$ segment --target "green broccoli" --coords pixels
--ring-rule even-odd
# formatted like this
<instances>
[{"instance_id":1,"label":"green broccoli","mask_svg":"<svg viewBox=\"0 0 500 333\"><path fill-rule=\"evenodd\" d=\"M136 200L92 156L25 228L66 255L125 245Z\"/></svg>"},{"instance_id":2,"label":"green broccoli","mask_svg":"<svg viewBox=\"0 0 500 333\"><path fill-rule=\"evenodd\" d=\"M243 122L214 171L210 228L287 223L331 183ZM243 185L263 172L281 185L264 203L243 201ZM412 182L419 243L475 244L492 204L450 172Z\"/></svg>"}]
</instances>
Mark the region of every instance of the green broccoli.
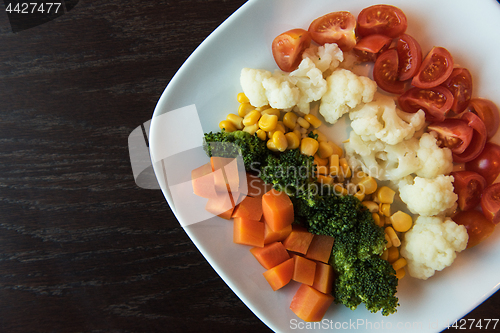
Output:
<instances>
[{"instance_id":1,"label":"green broccoli","mask_svg":"<svg viewBox=\"0 0 500 333\"><path fill-rule=\"evenodd\" d=\"M209 157L213 156L226 157L236 157L241 153L246 171L255 171L260 169L262 164L266 162L267 157L271 152L267 147L265 142L261 140L257 137L246 132L242 131L227 132L224 130L214 133L212 132L204 134L204 144L203 148Z\"/></svg>"}]
</instances>

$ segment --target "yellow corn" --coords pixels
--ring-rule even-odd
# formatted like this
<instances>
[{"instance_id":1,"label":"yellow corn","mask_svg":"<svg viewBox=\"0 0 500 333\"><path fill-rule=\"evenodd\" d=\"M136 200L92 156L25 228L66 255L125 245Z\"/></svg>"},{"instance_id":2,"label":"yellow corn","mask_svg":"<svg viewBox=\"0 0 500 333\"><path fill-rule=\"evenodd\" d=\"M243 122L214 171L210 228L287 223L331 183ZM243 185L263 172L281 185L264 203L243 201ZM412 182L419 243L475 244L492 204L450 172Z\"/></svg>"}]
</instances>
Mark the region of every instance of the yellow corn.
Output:
<instances>
[{"instance_id":1,"label":"yellow corn","mask_svg":"<svg viewBox=\"0 0 500 333\"><path fill-rule=\"evenodd\" d=\"M379 206L379 213L384 216L388 217L391 216L390 211L390 204L380 203Z\"/></svg>"},{"instance_id":2,"label":"yellow corn","mask_svg":"<svg viewBox=\"0 0 500 333\"><path fill-rule=\"evenodd\" d=\"M297 119L297 123L303 128L308 129L310 127L310 123L308 121L301 117L298 117Z\"/></svg>"},{"instance_id":3,"label":"yellow corn","mask_svg":"<svg viewBox=\"0 0 500 333\"><path fill-rule=\"evenodd\" d=\"M315 116L311 114L306 114L304 117L304 119L310 123L314 128L318 128L322 124L321 120L320 120Z\"/></svg>"},{"instance_id":4,"label":"yellow corn","mask_svg":"<svg viewBox=\"0 0 500 333\"><path fill-rule=\"evenodd\" d=\"M375 202L371 201L363 201L362 204L372 213L378 213L379 209L378 205Z\"/></svg>"},{"instance_id":5,"label":"yellow corn","mask_svg":"<svg viewBox=\"0 0 500 333\"><path fill-rule=\"evenodd\" d=\"M396 271L402 268L407 265L407 262L405 258L401 257L402 258L397 259L392 265L395 271Z\"/></svg>"},{"instance_id":6,"label":"yellow corn","mask_svg":"<svg viewBox=\"0 0 500 333\"><path fill-rule=\"evenodd\" d=\"M335 154L333 154L329 156L329 160L330 174L335 175L341 174L340 173L340 168L339 159L339 155Z\"/></svg>"},{"instance_id":7,"label":"yellow corn","mask_svg":"<svg viewBox=\"0 0 500 333\"><path fill-rule=\"evenodd\" d=\"M285 113L285 115L283 117L283 122L286 127L292 130L295 128L297 121L298 116L293 112L292 111Z\"/></svg>"},{"instance_id":8,"label":"yellow corn","mask_svg":"<svg viewBox=\"0 0 500 333\"><path fill-rule=\"evenodd\" d=\"M252 110L245 115L242 120L242 124L245 126L248 126L253 125L257 123L261 117L261 113L260 112L256 110Z\"/></svg>"},{"instance_id":9,"label":"yellow corn","mask_svg":"<svg viewBox=\"0 0 500 333\"><path fill-rule=\"evenodd\" d=\"M251 111L255 110L255 109L250 103L246 102L247 103L241 103L238 109L238 115L242 117L243 117L248 113Z\"/></svg>"},{"instance_id":10,"label":"yellow corn","mask_svg":"<svg viewBox=\"0 0 500 333\"><path fill-rule=\"evenodd\" d=\"M265 105L260 107L254 108L260 112L264 111L265 110L270 108L270 107L269 105Z\"/></svg>"},{"instance_id":11,"label":"yellow corn","mask_svg":"<svg viewBox=\"0 0 500 333\"><path fill-rule=\"evenodd\" d=\"M266 114L262 114L258 122L259 127L263 130L267 132L271 131L275 129L278 121L278 117L276 115Z\"/></svg>"},{"instance_id":12,"label":"yellow corn","mask_svg":"<svg viewBox=\"0 0 500 333\"><path fill-rule=\"evenodd\" d=\"M233 114L228 114L226 118L226 120L230 121L236 128L236 129L240 130L243 129L244 126L242 120L243 122L243 118L237 115Z\"/></svg>"},{"instance_id":13,"label":"yellow corn","mask_svg":"<svg viewBox=\"0 0 500 333\"><path fill-rule=\"evenodd\" d=\"M384 250L381 256L379 257L384 260L388 260L388 249Z\"/></svg>"},{"instance_id":14,"label":"yellow corn","mask_svg":"<svg viewBox=\"0 0 500 333\"><path fill-rule=\"evenodd\" d=\"M227 132L232 132L237 130L233 123L227 120L224 120L219 123L219 126L221 130L223 129Z\"/></svg>"},{"instance_id":15,"label":"yellow corn","mask_svg":"<svg viewBox=\"0 0 500 333\"><path fill-rule=\"evenodd\" d=\"M320 174L318 175L317 176L317 181L322 184L329 185L331 185L333 183L333 179L332 177Z\"/></svg>"},{"instance_id":16,"label":"yellow corn","mask_svg":"<svg viewBox=\"0 0 500 333\"><path fill-rule=\"evenodd\" d=\"M268 108L266 109L261 111L261 114L265 115L263 114L276 115L278 118L280 115L280 110L272 108Z\"/></svg>"},{"instance_id":17,"label":"yellow corn","mask_svg":"<svg viewBox=\"0 0 500 333\"><path fill-rule=\"evenodd\" d=\"M285 134L285 136L287 140L288 148L291 149L295 149L299 147L300 143L300 138L301 137L297 136L295 132L289 132Z\"/></svg>"},{"instance_id":18,"label":"yellow corn","mask_svg":"<svg viewBox=\"0 0 500 333\"><path fill-rule=\"evenodd\" d=\"M348 194L348 192L346 188L344 188L343 184L336 184L332 187L334 187L334 191L339 194L344 196Z\"/></svg>"},{"instance_id":19,"label":"yellow corn","mask_svg":"<svg viewBox=\"0 0 500 333\"><path fill-rule=\"evenodd\" d=\"M278 150L274 144L275 143L271 140L268 140L266 143L268 150L269 148L272 152L273 151L277 152Z\"/></svg>"},{"instance_id":20,"label":"yellow corn","mask_svg":"<svg viewBox=\"0 0 500 333\"><path fill-rule=\"evenodd\" d=\"M344 177L347 178L351 178L352 173L350 168L347 162L346 158L340 158L339 161L340 168Z\"/></svg>"},{"instance_id":21,"label":"yellow corn","mask_svg":"<svg viewBox=\"0 0 500 333\"><path fill-rule=\"evenodd\" d=\"M358 186L359 184L361 190L366 194L371 194L375 192L377 188L377 184L376 180L372 177L370 176L368 176L363 178L358 182Z\"/></svg>"},{"instance_id":22,"label":"yellow corn","mask_svg":"<svg viewBox=\"0 0 500 333\"><path fill-rule=\"evenodd\" d=\"M379 202L383 203L392 204L394 200L395 193L396 192L387 186L381 186L377 191L377 195L376 195L379 201Z\"/></svg>"},{"instance_id":23,"label":"yellow corn","mask_svg":"<svg viewBox=\"0 0 500 333\"><path fill-rule=\"evenodd\" d=\"M258 129L259 129L258 124L252 124L254 125L245 126L243 129L243 131L250 133L252 135L254 135Z\"/></svg>"},{"instance_id":24,"label":"yellow corn","mask_svg":"<svg viewBox=\"0 0 500 333\"><path fill-rule=\"evenodd\" d=\"M321 166L327 166L330 160L319 157L318 153L317 152L314 156L314 160L316 165Z\"/></svg>"},{"instance_id":25,"label":"yellow corn","mask_svg":"<svg viewBox=\"0 0 500 333\"><path fill-rule=\"evenodd\" d=\"M402 279L405 275L405 269L403 268L400 269L396 271L396 276L398 279L398 280Z\"/></svg>"},{"instance_id":26,"label":"yellow corn","mask_svg":"<svg viewBox=\"0 0 500 333\"><path fill-rule=\"evenodd\" d=\"M330 146L332 146L333 152L333 154L335 154L339 155L339 158L343 156L343 152L342 148L337 145L333 142L331 141L327 141Z\"/></svg>"},{"instance_id":27,"label":"yellow corn","mask_svg":"<svg viewBox=\"0 0 500 333\"><path fill-rule=\"evenodd\" d=\"M261 129L258 129L256 132L257 137L261 140L264 141L267 139L267 133Z\"/></svg>"},{"instance_id":28,"label":"yellow corn","mask_svg":"<svg viewBox=\"0 0 500 333\"><path fill-rule=\"evenodd\" d=\"M391 242L394 246L399 247L401 244L401 242L394 229L390 226L389 226L385 228L385 232L389 237L391 241Z\"/></svg>"},{"instance_id":29,"label":"yellow corn","mask_svg":"<svg viewBox=\"0 0 500 333\"><path fill-rule=\"evenodd\" d=\"M300 126L297 125L295 129L293 131L294 134L300 139L302 135L301 131L300 130Z\"/></svg>"},{"instance_id":30,"label":"yellow corn","mask_svg":"<svg viewBox=\"0 0 500 333\"><path fill-rule=\"evenodd\" d=\"M393 245L391 240L388 234L386 232L385 234L385 238L387 242L386 247L387 249L392 247Z\"/></svg>"},{"instance_id":31,"label":"yellow corn","mask_svg":"<svg viewBox=\"0 0 500 333\"><path fill-rule=\"evenodd\" d=\"M355 196L358 200L363 201L365 197L365 194L363 192L359 191L358 191L354 194L354 198ZM378 214L377 215L378 217Z\"/></svg>"},{"instance_id":32,"label":"yellow corn","mask_svg":"<svg viewBox=\"0 0 500 333\"><path fill-rule=\"evenodd\" d=\"M406 213L401 211L397 211L396 213L392 214L391 218L390 216L391 223L395 231L401 232L405 232L411 229L413 223L412 218L409 214Z\"/></svg>"},{"instance_id":33,"label":"yellow corn","mask_svg":"<svg viewBox=\"0 0 500 333\"><path fill-rule=\"evenodd\" d=\"M351 182L358 184L363 178L368 177L368 175L362 171L358 170L359 171L354 172L351 178Z\"/></svg>"},{"instance_id":34,"label":"yellow corn","mask_svg":"<svg viewBox=\"0 0 500 333\"><path fill-rule=\"evenodd\" d=\"M399 257L399 249L396 247L392 247L388 249L388 260L391 264L395 262Z\"/></svg>"},{"instance_id":35,"label":"yellow corn","mask_svg":"<svg viewBox=\"0 0 500 333\"><path fill-rule=\"evenodd\" d=\"M237 101L240 103L249 103L249 100L247 96L242 92L241 92L237 94Z\"/></svg>"},{"instance_id":36,"label":"yellow corn","mask_svg":"<svg viewBox=\"0 0 500 333\"><path fill-rule=\"evenodd\" d=\"M322 141L326 142L328 141L328 137L324 134L318 130L316 129L312 131L313 133L313 134L317 135L317 141L320 142L324 142Z\"/></svg>"},{"instance_id":37,"label":"yellow corn","mask_svg":"<svg viewBox=\"0 0 500 333\"><path fill-rule=\"evenodd\" d=\"M333 150L332 146L327 143L327 142L317 140L319 141L319 145L318 152L319 157L324 158L329 158L334 153Z\"/></svg>"},{"instance_id":38,"label":"yellow corn","mask_svg":"<svg viewBox=\"0 0 500 333\"><path fill-rule=\"evenodd\" d=\"M286 150L288 146L287 140L284 133L280 131L276 131L273 133L272 140L275 146L278 151L282 152Z\"/></svg>"},{"instance_id":39,"label":"yellow corn","mask_svg":"<svg viewBox=\"0 0 500 333\"><path fill-rule=\"evenodd\" d=\"M317 152L319 144L315 139L308 137L306 137L301 140L300 149L301 153L305 155L312 156Z\"/></svg>"},{"instance_id":40,"label":"yellow corn","mask_svg":"<svg viewBox=\"0 0 500 333\"><path fill-rule=\"evenodd\" d=\"M269 134L269 138L272 139L272 137L275 131L281 131L283 133L287 132L285 127L281 121L278 121L274 130L271 131L267 134Z\"/></svg>"},{"instance_id":41,"label":"yellow corn","mask_svg":"<svg viewBox=\"0 0 500 333\"><path fill-rule=\"evenodd\" d=\"M328 168L326 166L318 165L316 168L317 173L321 175L329 175Z\"/></svg>"},{"instance_id":42,"label":"yellow corn","mask_svg":"<svg viewBox=\"0 0 500 333\"><path fill-rule=\"evenodd\" d=\"M373 218L376 225L379 226L380 226L380 220L381 222L380 215L376 213L372 213L372 218Z\"/></svg>"}]
</instances>

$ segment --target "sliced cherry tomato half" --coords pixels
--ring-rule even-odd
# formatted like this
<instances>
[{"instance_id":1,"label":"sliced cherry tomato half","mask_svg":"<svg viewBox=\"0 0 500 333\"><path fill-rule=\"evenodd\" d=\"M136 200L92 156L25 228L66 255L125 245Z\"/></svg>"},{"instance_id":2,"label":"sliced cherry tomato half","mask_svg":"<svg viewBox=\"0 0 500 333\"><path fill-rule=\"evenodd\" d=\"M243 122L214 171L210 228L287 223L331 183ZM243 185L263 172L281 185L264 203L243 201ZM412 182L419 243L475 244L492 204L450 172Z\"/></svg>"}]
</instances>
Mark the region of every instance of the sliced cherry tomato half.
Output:
<instances>
[{"instance_id":1,"label":"sliced cherry tomato half","mask_svg":"<svg viewBox=\"0 0 500 333\"><path fill-rule=\"evenodd\" d=\"M426 89L438 86L439 85L446 81L453 71L454 61L449 51L442 47L433 47L423 60L418 72L413 78L411 82L413 86Z\"/></svg>"},{"instance_id":2,"label":"sliced cherry tomato half","mask_svg":"<svg viewBox=\"0 0 500 333\"><path fill-rule=\"evenodd\" d=\"M422 60L422 53L420 45L414 38L409 35L405 34L398 39L396 48L398 52L399 62L399 80L404 81L412 78L418 71L420 67Z\"/></svg>"},{"instance_id":3,"label":"sliced cherry tomato half","mask_svg":"<svg viewBox=\"0 0 500 333\"><path fill-rule=\"evenodd\" d=\"M354 51L358 57L359 61L375 61L378 54L386 50L390 45L393 39L384 35L377 34L373 34L365 37L359 40L354 48Z\"/></svg>"},{"instance_id":4,"label":"sliced cherry tomato half","mask_svg":"<svg viewBox=\"0 0 500 333\"><path fill-rule=\"evenodd\" d=\"M360 12L357 19L358 23L357 31L360 36L365 36L373 34L381 34L393 38L400 36L407 30L407 19L402 10L394 6L388 5L374 5L365 8Z\"/></svg>"},{"instance_id":5,"label":"sliced cherry tomato half","mask_svg":"<svg viewBox=\"0 0 500 333\"><path fill-rule=\"evenodd\" d=\"M471 99L472 93L472 77L469 71L465 68L454 68L448 79L443 83L452 93L454 97L454 101L451 110L457 114L459 114L465 110Z\"/></svg>"},{"instance_id":6,"label":"sliced cherry tomato half","mask_svg":"<svg viewBox=\"0 0 500 333\"><path fill-rule=\"evenodd\" d=\"M500 213L499 215L500 207L500 183L495 183L488 186L483 192L480 203L483 213L488 219L496 225L496 224L500 223Z\"/></svg>"},{"instance_id":7,"label":"sliced cherry tomato half","mask_svg":"<svg viewBox=\"0 0 500 333\"><path fill-rule=\"evenodd\" d=\"M481 153L474 159L466 163L465 164L465 169L468 170L473 171L483 176L487 183L488 184L492 184L500 174L500 146L494 143L487 141Z\"/></svg>"},{"instance_id":8,"label":"sliced cherry tomato half","mask_svg":"<svg viewBox=\"0 0 500 333\"><path fill-rule=\"evenodd\" d=\"M500 124L500 115L499 110L495 103L487 99L479 98L472 98L466 110L472 112L478 116L484 123L486 127L487 131L487 135L488 139L494 136L498 129Z\"/></svg>"},{"instance_id":9,"label":"sliced cherry tomato half","mask_svg":"<svg viewBox=\"0 0 500 333\"><path fill-rule=\"evenodd\" d=\"M398 80L398 54L396 49L389 49L380 54L377 59L374 65L373 72L373 77L378 86L382 89L388 92L396 94L402 94L405 89L405 83Z\"/></svg>"},{"instance_id":10,"label":"sliced cherry tomato half","mask_svg":"<svg viewBox=\"0 0 500 333\"><path fill-rule=\"evenodd\" d=\"M272 43L272 52L276 63L280 69L286 72L290 72L296 69L301 61L303 51L310 46L311 38L309 32L303 29L292 29L277 36Z\"/></svg>"},{"instance_id":11,"label":"sliced cherry tomato half","mask_svg":"<svg viewBox=\"0 0 500 333\"><path fill-rule=\"evenodd\" d=\"M426 115L426 120L430 122L439 122L444 121L453 103L453 95L446 87L440 86L439 86L428 89L423 89L415 87L409 89L397 98L399 105L402 110L410 113L414 113L421 109L425 111Z\"/></svg>"},{"instance_id":12,"label":"sliced cherry tomato half","mask_svg":"<svg viewBox=\"0 0 500 333\"><path fill-rule=\"evenodd\" d=\"M356 19L350 12L344 11L335 12L329 13L314 20L310 25L308 29L313 40L318 44L323 45L326 43L336 43L344 52L349 51L356 45L356 37L355 33L356 23Z\"/></svg>"},{"instance_id":13,"label":"sliced cherry tomato half","mask_svg":"<svg viewBox=\"0 0 500 333\"><path fill-rule=\"evenodd\" d=\"M454 188L454 192L459 196L457 202L460 210L464 211L473 209L478 206L480 202L480 198L483 191L487 184L486 179L476 172L463 170L461 171L455 171L450 173L454 178L453 184Z\"/></svg>"},{"instance_id":14,"label":"sliced cherry tomato half","mask_svg":"<svg viewBox=\"0 0 500 333\"><path fill-rule=\"evenodd\" d=\"M454 155L463 153L469 145L472 140L474 132L472 127L469 126L466 121L459 119L449 118L440 122L432 123L428 126L428 131L436 131L438 138L438 142L441 147L446 147L450 149Z\"/></svg>"},{"instance_id":15,"label":"sliced cherry tomato half","mask_svg":"<svg viewBox=\"0 0 500 333\"><path fill-rule=\"evenodd\" d=\"M487 238L493 233L495 226L491 221L486 218L484 214L477 210L472 210L468 211L461 211L456 214L452 217L452 220L459 225L463 225L466 229L469 237L466 249L477 245Z\"/></svg>"},{"instance_id":16,"label":"sliced cherry tomato half","mask_svg":"<svg viewBox=\"0 0 500 333\"><path fill-rule=\"evenodd\" d=\"M463 112L459 119L465 120L469 126L473 128L473 134L472 139L467 147L463 153L459 154L453 154L453 161L457 163L465 163L474 159L482 152L486 142L487 138L486 128L482 120L478 116L473 113L469 112Z\"/></svg>"}]
</instances>

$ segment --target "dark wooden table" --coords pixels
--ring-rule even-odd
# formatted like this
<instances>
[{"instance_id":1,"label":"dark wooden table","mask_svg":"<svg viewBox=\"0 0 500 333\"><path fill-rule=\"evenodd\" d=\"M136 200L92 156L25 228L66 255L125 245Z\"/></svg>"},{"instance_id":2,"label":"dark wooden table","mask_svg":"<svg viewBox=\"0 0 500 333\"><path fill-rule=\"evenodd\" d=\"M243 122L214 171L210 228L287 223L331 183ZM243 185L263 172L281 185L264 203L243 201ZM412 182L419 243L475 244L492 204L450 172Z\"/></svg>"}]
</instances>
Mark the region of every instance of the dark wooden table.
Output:
<instances>
[{"instance_id":1,"label":"dark wooden table","mask_svg":"<svg viewBox=\"0 0 500 333\"><path fill-rule=\"evenodd\" d=\"M150 119L157 101L168 82L193 50L222 22L243 4L244 0L164 1L73 0L66 3L67 13L47 23L13 33L3 4L0 15L0 332L265 332L270 331L232 292L209 265L189 239L173 215L159 190L141 189L134 181L128 152L128 136L137 126ZM500 297L499 292L465 318L498 318Z\"/></svg>"}]
</instances>

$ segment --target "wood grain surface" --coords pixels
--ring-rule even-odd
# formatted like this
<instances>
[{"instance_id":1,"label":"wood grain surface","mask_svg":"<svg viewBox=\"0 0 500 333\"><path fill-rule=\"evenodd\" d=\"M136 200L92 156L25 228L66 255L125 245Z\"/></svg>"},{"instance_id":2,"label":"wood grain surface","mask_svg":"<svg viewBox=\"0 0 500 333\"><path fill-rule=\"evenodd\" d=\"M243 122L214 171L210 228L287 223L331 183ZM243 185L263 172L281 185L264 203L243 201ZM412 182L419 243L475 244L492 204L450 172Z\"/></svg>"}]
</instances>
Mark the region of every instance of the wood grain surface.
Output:
<instances>
[{"instance_id":1,"label":"wood grain surface","mask_svg":"<svg viewBox=\"0 0 500 333\"><path fill-rule=\"evenodd\" d=\"M160 191L141 189L135 184L129 159L128 136L137 126L150 119L156 103L168 82L190 54L214 29L243 4L243 0L154 1L80 0L72 9L57 19L13 34L3 4L0 13L0 332L266 332L270 331L232 292L204 259L179 225ZM500 297L497 293L465 318L498 318Z\"/></svg>"}]
</instances>

